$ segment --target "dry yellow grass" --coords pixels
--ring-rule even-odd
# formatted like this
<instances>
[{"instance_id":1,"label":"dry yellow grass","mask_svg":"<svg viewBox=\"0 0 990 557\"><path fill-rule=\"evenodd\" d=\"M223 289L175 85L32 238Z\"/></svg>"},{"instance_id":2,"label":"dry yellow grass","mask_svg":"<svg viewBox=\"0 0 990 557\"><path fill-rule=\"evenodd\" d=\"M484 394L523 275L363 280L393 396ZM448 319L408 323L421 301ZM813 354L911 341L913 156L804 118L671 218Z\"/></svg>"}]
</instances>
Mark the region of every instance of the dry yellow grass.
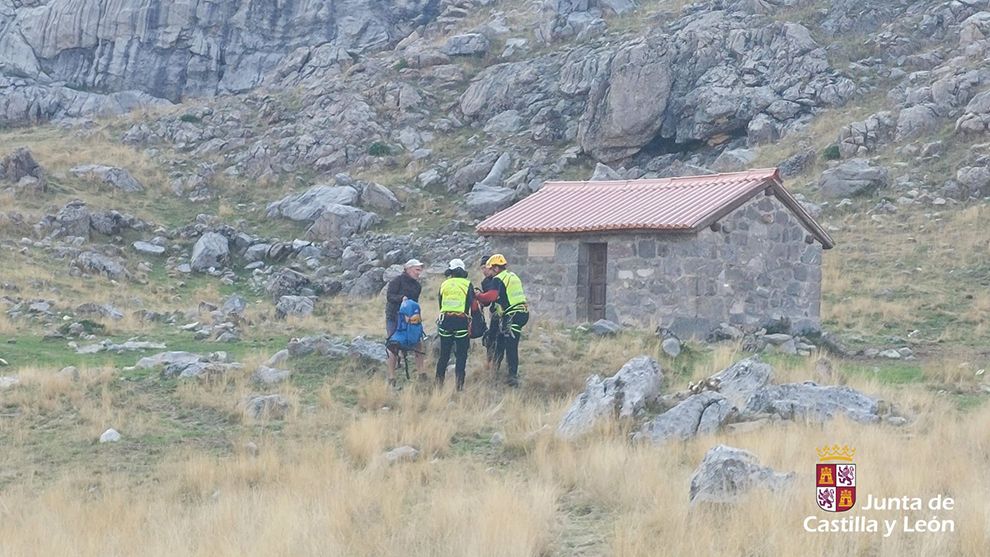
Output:
<instances>
[{"instance_id":1,"label":"dry yellow grass","mask_svg":"<svg viewBox=\"0 0 990 557\"><path fill-rule=\"evenodd\" d=\"M189 447L170 455L145 478L115 472L94 477L80 470L49 484L26 482L5 487L0 508L0 555L166 555L418 555L513 556L566 555L569 536L599 538L586 555L850 555L980 555L989 542L990 504L980 495L990 489L990 481L982 473L990 446L990 435L982 425L990 418L990 406L962 416L947 401L923 390L908 391L864 383L882 396L903 399L919 417L907 430L837 421L824 428L793 423L741 434L723 434L660 447L633 444L624 439L623 428L603 426L575 443L554 439L553 429L565 406L477 388L461 396L411 389L387 400L389 411L373 403L352 413L323 409L288 421L282 434L257 437L258 454L240 451L220 456ZM887 539L875 535L808 534L801 525L807 515L821 515L812 499L815 446L843 442L857 448L860 506L866 495L931 497L942 494L957 499L955 511L909 513L912 517L954 519L956 532L929 536L898 533ZM722 509L692 507L687 500L690 477L707 450L720 442L752 451L767 466L798 473L792 487L781 493L753 492L737 505ZM455 435L479 429L504 431L505 445L471 451L454 450ZM422 450L418 461L388 466L381 454L404 443ZM94 403L105 411L117 402L103 394ZM891 512L852 511L868 518L890 518ZM106 446L99 449L122 455L120 447Z\"/></svg>"}]
</instances>

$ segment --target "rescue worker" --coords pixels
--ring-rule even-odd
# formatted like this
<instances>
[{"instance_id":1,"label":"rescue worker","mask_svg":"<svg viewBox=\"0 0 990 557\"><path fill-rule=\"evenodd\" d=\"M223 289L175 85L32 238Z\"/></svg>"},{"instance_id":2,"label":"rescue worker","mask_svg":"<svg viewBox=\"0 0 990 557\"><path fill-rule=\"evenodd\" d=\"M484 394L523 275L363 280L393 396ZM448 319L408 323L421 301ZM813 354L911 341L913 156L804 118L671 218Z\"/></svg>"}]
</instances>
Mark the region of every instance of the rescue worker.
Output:
<instances>
[{"instance_id":1,"label":"rescue worker","mask_svg":"<svg viewBox=\"0 0 990 557\"><path fill-rule=\"evenodd\" d=\"M386 339L391 338L397 327L398 313L401 303L407 299L418 302L422 289L419 279L423 270L423 263L414 258L407 261L404 265L404 272L390 281L387 287L385 312L386 324ZM387 353L388 379L390 385L396 386L396 369L398 362L398 355L389 350ZM423 375L425 366L425 354L421 344L415 349L415 359L417 372Z\"/></svg>"},{"instance_id":2,"label":"rescue worker","mask_svg":"<svg viewBox=\"0 0 990 557\"><path fill-rule=\"evenodd\" d=\"M455 354L456 389L460 391L464 386L469 345L470 311L474 295L473 287L468 279L464 262L460 259L452 259L444 275L448 277L441 285L439 292L439 302L440 316L438 320L438 334L440 338L440 353L436 368L436 380L439 386L444 383L446 371L452 350Z\"/></svg>"},{"instance_id":3,"label":"rescue worker","mask_svg":"<svg viewBox=\"0 0 990 557\"><path fill-rule=\"evenodd\" d=\"M496 367L500 364L503 351L508 365L508 374L507 381L510 386L517 387L519 382L518 375L518 347L521 337L522 329L529 320L529 311L522 283L518 276L507 269L507 262L503 254L493 254L486 263L492 270L498 292L498 298L496 302L496 312L500 318L501 346L496 346L495 363Z\"/></svg>"}]
</instances>

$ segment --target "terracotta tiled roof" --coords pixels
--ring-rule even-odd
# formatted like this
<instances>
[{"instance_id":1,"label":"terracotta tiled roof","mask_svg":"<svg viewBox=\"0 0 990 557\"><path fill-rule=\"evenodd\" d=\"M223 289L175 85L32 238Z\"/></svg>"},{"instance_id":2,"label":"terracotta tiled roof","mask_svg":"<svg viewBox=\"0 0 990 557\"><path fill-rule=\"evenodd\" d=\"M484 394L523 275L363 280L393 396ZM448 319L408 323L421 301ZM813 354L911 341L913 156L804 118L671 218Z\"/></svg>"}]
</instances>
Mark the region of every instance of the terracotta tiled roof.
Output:
<instances>
[{"instance_id":1,"label":"terracotta tiled roof","mask_svg":"<svg viewBox=\"0 0 990 557\"><path fill-rule=\"evenodd\" d=\"M693 232L709 226L756 195L765 191L774 195L800 219L808 231L816 237L826 249L835 245L830 236L783 187L776 168L710 175L622 181L549 181L537 192L478 224L477 231L484 235L517 234L558 234L612 231L650 231Z\"/></svg>"}]
</instances>

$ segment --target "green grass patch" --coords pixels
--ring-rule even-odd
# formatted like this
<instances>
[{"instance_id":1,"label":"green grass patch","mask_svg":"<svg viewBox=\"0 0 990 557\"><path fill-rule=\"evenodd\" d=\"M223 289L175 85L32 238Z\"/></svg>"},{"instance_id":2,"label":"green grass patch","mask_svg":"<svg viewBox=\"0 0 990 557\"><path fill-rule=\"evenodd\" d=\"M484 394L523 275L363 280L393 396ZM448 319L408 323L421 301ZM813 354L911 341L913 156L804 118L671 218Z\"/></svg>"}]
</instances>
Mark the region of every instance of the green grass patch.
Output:
<instances>
[{"instance_id":1,"label":"green grass patch","mask_svg":"<svg viewBox=\"0 0 990 557\"><path fill-rule=\"evenodd\" d=\"M868 377L885 384L908 384L924 382L924 374L920 363L909 361L893 361L889 362L875 361L842 360L838 362L837 369L852 376Z\"/></svg>"}]
</instances>

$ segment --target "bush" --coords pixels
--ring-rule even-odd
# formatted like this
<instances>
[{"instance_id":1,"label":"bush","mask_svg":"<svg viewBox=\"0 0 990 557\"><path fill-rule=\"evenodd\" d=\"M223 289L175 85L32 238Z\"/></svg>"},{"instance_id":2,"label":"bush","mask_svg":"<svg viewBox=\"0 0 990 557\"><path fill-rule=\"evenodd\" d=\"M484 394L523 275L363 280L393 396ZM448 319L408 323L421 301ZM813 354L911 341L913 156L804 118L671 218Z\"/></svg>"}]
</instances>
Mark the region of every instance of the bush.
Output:
<instances>
[{"instance_id":1,"label":"bush","mask_svg":"<svg viewBox=\"0 0 990 557\"><path fill-rule=\"evenodd\" d=\"M823 160L837 160L841 158L839 147L837 144L831 144L823 150L822 155Z\"/></svg>"},{"instance_id":2,"label":"bush","mask_svg":"<svg viewBox=\"0 0 990 557\"><path fill-rule=\"evenodd\" d=\"M179 117L180 121L188 123L197 123L201 122L201 118L193 114L184 114Z\"/></svg>"},{"instance_id":3,"label":"bush","mask_svg":"<svg viewBox=\"0 0 990 557\"><path fill-rule=\"evenodd\" d=\"M405 58L401 58L394 66L393 68L398 71L399 70L405 69L409 67L409 63L408 62Z\"/></svg>"},{"instance_id":4,"label":"bush","mask_svg":"<svg viewBox=\"0 0 990 557\"><path fill-rule=\"evenodd\" d=\"M389 156L391 153L391 148L386 144L382 142L374 142L369 146L367 151L370 156L380 157Z\"/></svg>"}]
</instances>

